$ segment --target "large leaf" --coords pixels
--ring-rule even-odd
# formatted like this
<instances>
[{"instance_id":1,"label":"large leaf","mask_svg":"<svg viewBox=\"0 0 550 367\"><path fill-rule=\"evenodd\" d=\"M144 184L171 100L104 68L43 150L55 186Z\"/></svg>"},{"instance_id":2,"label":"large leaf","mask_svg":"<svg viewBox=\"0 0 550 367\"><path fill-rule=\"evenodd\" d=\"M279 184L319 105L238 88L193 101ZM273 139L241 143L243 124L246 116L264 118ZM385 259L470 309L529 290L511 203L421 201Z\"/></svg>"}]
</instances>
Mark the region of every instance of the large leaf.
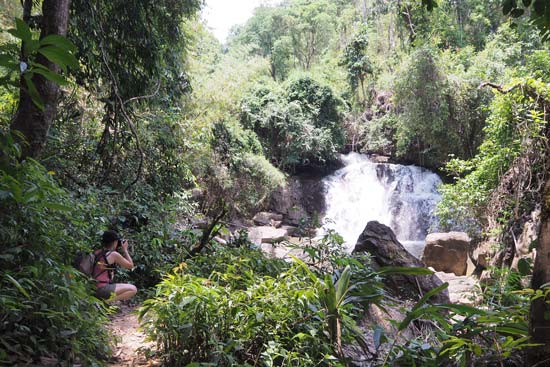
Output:
<instances>
[{"instance_id":1,"label":"large leaf","mask_svg":"<svg viewBox=\"0 0 550 367\"><path fill-rule=\"evenodd\" d=\"M68 81L62 76L56 73L46 69L39 68L35 68L33 71L34 73L39 74L43 76L47 79L59 85L67 85Z\"/></svg>"},{"instance_id":2,"label":"large leaf","mask_svg":"<svg viewBox=\"0 0 550 367\"><path fill-rule=\"evenodd\" d=\"M54 35L49 35L43 38L39 41L40 45L43 46L49 45L58 47L58 48L66 50L71 52L75 52L76 50L76 46L70 41L67 38L60 35Z\"/></svg>"},{"instance_id":3,"label":"large leaf","mask_svg":"<svg viewBox=\"0 0 550 367\"><path fill-rule=\"evenodd\" d=\"M28 42L32 40L32 33L29 27L22 19L16 18L15 20L16 24L16 28L8 30L8 34L9 33L15 37L20 39L24 42Z\"/></svg>"},{"instance_id":4,"label":"large leaf","mask_svg":"<svg viewBox=\"0 0 550 367\"><path fill-rule=\"evenodd\" d=\"M27 91L33 102L40 110L44 110L44 105L40 95L34 84L32 80L32 75L31 73L27 73L25 74L24 75L24 79L26 83L27 87Z\"/></svg>"},{"instance_id":5,"label":"large leaf","mask_svg":"<svg viewBox=\"0 0 550 367\"><path fill-rule=\"evenodd\" d=\"M350 288L349 286L351 274L351 269L349 265L345 267L345 268L336 284L336 299L337 305L341 305L343 303L345 296L349 290Z\"/></svg>"},{"instance_id":6,"label":"large leaf","mask_svg":"<svg viewBox=\"0 0 550 367\"><path fill-rule=\"evenodd\" d=\"M75 69L79 68L78 67L78 62L76 58L71 54L65 50L59 48L54 46L48 46L41 48L37 51L46 57L46 58L57 65L66 73L68 67Z\"/></svg>"}]
</instances>

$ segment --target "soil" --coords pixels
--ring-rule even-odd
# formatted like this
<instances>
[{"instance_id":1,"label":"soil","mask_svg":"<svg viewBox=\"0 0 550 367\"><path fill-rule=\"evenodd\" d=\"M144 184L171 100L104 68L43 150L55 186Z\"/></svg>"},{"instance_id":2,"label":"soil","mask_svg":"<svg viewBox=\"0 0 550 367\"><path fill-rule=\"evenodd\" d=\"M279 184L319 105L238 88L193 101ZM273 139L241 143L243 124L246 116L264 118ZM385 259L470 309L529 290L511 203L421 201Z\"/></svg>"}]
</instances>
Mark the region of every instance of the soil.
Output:
<instances>
[{"instance_id":1,"label":"soil","mask_svg":"<svg viewBox=\"0 0 550 367\"><path fill-rule=\"evenodd\" d=\"M154 347L154 343L146 340L146 336L139 328L138 316L135 312L139 306L132 306L120 305L120 310L115 314L110 317L111 321L108 327L115 340L115 344L113 347L113 356L107 365L108 366L126 367L133 366L158 366L159 362L156 359L148 358L143 351Z\"/></svg>"}]
</instances>

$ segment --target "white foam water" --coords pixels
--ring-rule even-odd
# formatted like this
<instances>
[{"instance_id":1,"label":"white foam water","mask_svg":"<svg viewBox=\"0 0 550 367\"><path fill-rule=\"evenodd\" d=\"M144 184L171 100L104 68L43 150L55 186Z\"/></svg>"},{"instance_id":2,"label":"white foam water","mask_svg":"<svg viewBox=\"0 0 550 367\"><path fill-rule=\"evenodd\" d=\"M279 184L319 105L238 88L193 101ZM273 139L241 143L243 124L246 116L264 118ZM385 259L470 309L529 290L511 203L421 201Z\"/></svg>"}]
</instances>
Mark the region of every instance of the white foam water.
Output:
<instances>
[{"instance_id":1,"label":"white foam water","mask_svg":"<svg viewBox=\"0 0 550 367\"><path fill-rule=\"evenodd\" d=\"M322 232L332 228L343 237L348 250L352 250L359 236L369 221L375 220L389 226L395 233L398 239L413 255L420 257L428 231L431 227L435 227L436 219L434 212L435 207L440 198L437 188L441 183L440 178L434 173L421 167L372 162L366 155L350 153L341 157L345 166L324 179L326 205L327 205Z\"/></svg>"}]
</instances>

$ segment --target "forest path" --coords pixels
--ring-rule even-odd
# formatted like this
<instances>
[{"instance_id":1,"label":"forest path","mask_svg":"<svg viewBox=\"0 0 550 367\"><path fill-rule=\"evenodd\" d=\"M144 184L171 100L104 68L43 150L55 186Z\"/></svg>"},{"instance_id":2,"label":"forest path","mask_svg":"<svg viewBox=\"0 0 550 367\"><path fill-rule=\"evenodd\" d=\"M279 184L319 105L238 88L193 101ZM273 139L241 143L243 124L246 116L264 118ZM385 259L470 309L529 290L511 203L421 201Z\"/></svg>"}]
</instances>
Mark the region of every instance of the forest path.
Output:
<instances>
[{"instance_id":1,"label":"forest path","mask_svg":"<svg viewBox=\"0 0 550 367\"><path fill-rule=\"evenodd\" d=\"M146 341L146 336L139 328L138 315L134 312L140 306L132 306L120 305L120 310L115 314L110 317L110 323L108 328L115 339L116 343L113 348L113 356L106 366L128 367L133 366L154 366L158 365L157 361L151 358L147 358L141 350L146 348L150 348L154 346L153 342Z\"/></svg>"}]
</instances>

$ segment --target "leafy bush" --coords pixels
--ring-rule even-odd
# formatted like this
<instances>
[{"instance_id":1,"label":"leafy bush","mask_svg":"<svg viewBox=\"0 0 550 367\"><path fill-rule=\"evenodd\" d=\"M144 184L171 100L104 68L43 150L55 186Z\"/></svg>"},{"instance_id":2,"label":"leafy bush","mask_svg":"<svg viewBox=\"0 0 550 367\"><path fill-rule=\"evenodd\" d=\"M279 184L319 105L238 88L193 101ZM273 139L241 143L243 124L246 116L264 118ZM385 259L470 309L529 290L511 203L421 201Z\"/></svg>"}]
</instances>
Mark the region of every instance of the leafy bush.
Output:
<instances>
[{"instance_id":1,"label":"leafy bush","mask_svg":"<svg viewBox=\"0 0 550 367\"><path fill-rule=\"evenodd\" d=\"M69 265L77 248L89 247L91 229L78 209L79 204L57 185L50 173L34 160L28 159L20 163L17 160L20 150L10 135L1 135L2 158L0 165L0 311L2 318L0 328L0 364L30 363L41 364L40 358L52 358L61 363L83 363L92 365L109 355L109 342L104 326L107 322L106 311L98 300L91 296L92 292L80 274Z\"/></svg>"},{"instance_id":2,"label":"leafy bush","mask_svg":"<svg viewBox=\"0 0 550 367\"><path fill-rule=\"evenodd\" d=\"M539 168L536 162L540 155L539 144L544 144L541 134L545 125L540 104L541 100L534 95L524 94L518 87L508 93L496 95L490 107L490 114L484 131L486 136L476 156L469 160L453 159L447 166L447 170L457 178L455 184L447 184L441 186L442 200L438 206L438 216L444 228L462 227L468 230L471 235L479 236L481 229L489 215L493 215L496 223L506 222L511 207L516 205L527 211L533 207L537 198L535 193L524 190L512 195L507 191L530 184L529 176L523 181L522 175L510 179L519 180L508 188L503 186L500 193L495 191L508 170L514 163L521 164L521 171L536 173ZM548 87L539 81L528 79L515 80L515 84L522 85L543 97L548 94ZM488 205L496 204L494 209L488 211ZM524 156L523 161L517 160Z\"/></svg>"},{"instance_id":3,"label":"leafy bush","mask_svg":"<svg viewBox=\"0 0 550 367\"><path fill-rule=\"evenodd\" d=\"M294 81L288 82L284 90L275 87L259 86L243 99L241 106L241 121L243 126L254 131L262 143L266 155L278 167L285 170L293 170L298 167L316 167L321 166L334 160L337 153L344 143L344 135L341 123L342 118L339 112L340 102L329 87L322 85L310 78L300 78Z\"/></svg>"},{"instance_id":4,"label":"leafy bush","mask_svg":"<svg viewBox=\"0 0 550 367\"><path fill-rule=\"evenodd\" d=\"M379 283L375 281L376 275L354 259L333 264L333 273L308 268L306 264L296 259L294 263L266 258L261 251L248 248L219 248L214 255L197 257L181 264L159 284L155 298L146 301L139 312L147 333L156 341L162 356L169 365L184 365L192 362L214 364L221 366L247 365L336 366L345 365L341 349L342 342L350 343L357 335L352 298L350 279L355 272L363 282L375 286L368 289L370 296L362 299L373 301L381 296Z\"/></svg>"},{"instance_id":5,"label":"leafy bush","mask_svg":"<svg viewBox=\"0 0 550 367\"><path fill-rule=\"evenodd\" d=\"M169 365L184 365L191 362L209 362L219 366L250 365L259 362L266 365L329 365L334 358L328 357L333 353L328 339L323 335L321 323L312 319L316 314L311 308L319 308L311 282L301 274L301 269L295 266L275 277L255 273L251 270L244 274L234 271L241 267L235 262L225 273L213 273L210 279L198 277L180 271L168 276L158 287L157 298L145 302L142 311L147 331L156 341Z\"/></svg>"},{"instance_id":6,"label":"leafy bush","mask_svg":"<svg viewBox=\"0 0 550 367\"><path fill-rule=\"evenodd\" d=\"M522 349L534 346L529 342L528 319L530 301L536 297L545 297L549 291L543 290L517 289L508 285L509 279L516 276L511 271L505 271L496 277L497 281L485 290L483 304L490 305L490 308L478 308L456 304L427 304L425 296L409 311L403 321L394 323L399 331L396 337L391 341L392 345L382 365L437 366L457 365L464 366L488 366L500 363L509 366L522 366L521 353ZM400 338L401 334L415 319L419 322L430 320L437 328L427 329L423 336L406 341ZM446 283L428 293L435 293L447 287ZM387 341L383 334L378 340Z\"/></svg>"},{"instance_id":7,"label":"leafy bush","mask_svg":"<svg viewBox=\"0 0 550 367\"><path fill-rule=\"evenodd\" d=\"M364 137L364 145L362 150L384 155L393 155L395 152L396 141L395 143L395 133L398 120L397 116L391 113L390 114L386 114L379 118L376 118L368 122L366 125Z\"/></svg>"}]
</instances>

